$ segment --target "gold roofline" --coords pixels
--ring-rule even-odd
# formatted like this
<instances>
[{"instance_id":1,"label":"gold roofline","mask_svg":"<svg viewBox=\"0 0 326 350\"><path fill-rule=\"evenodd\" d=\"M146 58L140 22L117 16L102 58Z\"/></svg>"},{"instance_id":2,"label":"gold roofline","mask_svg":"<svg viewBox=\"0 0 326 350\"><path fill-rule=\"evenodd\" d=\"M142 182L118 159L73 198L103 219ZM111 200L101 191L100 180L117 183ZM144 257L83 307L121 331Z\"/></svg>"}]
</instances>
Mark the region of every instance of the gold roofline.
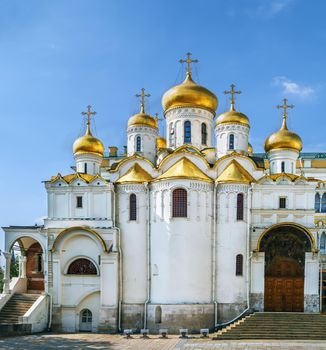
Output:
<instances>
[{"instance_id":1,"label":"gold roofline","mask_svg":"<svg viewBox=\"0 0 326 350\"><path fill-rule=\"evenodd\" d=\"M251 184L249 183L255 182L255 179L250 175L248 171L243 168L236 160L232 160L217 178L215 183L242 183Z\"/></svg>"},{"instance_id":2,"label":"gold roofline","mask_svg":"<svg viewBox=\"0 0 326 350\"><path fill-rule=\"evenodd\" d=\"M137 163L135 163L129 170L116 181L114 182L117 184L140 183L143 183L152 181L152 176L148 173Z\"/></svg>"}]
</instances>

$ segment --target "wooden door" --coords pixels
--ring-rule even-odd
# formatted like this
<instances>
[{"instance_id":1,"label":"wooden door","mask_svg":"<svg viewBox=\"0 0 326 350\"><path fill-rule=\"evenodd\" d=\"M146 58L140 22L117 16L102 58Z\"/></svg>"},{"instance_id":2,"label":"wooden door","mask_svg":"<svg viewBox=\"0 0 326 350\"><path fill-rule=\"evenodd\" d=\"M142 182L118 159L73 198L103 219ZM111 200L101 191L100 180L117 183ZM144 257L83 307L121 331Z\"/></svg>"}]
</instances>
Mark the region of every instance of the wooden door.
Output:
<instances>
[{"instance_id":1,"label":"wooden door","mask_svg":"<svg viewBox=\"0 0 326 350\"><path fill-rule=\"evenodd\" d=\"M303 312L304 304L304 279L295 261L291 262L289 260L285 261L279 260L267 271L269 275L266 275L265 280L265 301L264 309L265 311L286 312Z\"/></svg>"}]
</instances>

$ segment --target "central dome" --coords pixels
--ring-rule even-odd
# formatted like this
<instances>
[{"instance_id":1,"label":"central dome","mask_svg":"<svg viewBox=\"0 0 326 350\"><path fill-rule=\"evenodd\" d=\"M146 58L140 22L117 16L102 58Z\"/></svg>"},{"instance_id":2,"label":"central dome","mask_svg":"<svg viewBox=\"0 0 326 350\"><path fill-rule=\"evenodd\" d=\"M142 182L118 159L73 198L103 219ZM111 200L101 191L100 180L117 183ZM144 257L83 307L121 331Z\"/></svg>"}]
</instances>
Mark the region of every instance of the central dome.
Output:
<instances>
[{"instance_id":1,"label":"central dome","mask_svg":"<svg viewBox=\"0 0 326 350\"><path fill-rule=\"evenodd\" d=\"M204 87L199 85L194 82L192 78L190 73L188 72L185 80L179 85L174 86L165 93L162 98L162 105L165 113L170 110L176 108L189 107L202 108L207 110L214 114L214 116L218 105L218 101L216 96L210 91Z\"/></svg>"}]
</instances>

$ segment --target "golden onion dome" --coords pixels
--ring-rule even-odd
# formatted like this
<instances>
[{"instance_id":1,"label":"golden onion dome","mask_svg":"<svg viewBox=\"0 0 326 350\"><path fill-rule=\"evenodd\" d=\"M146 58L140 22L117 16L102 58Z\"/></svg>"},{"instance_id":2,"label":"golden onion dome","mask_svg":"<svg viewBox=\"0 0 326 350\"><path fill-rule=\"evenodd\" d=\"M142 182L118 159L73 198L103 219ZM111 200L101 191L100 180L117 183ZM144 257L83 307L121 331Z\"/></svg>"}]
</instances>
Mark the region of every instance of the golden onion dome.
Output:
<instances>
[{"instance_id":1,"label":"golden onion dome","mask_svg":"<svg viewBox=\"0 0 326 350\"><path fill-rule=\"evenodd\" d=\"M216 120L216 125L224 124L228 123L241 124L249 127L250 125L248 117L244 114L240 112L236 111L233 103L231 103L231 107L230 110L218 116Z\"/></svg>"},{"instance_id":2,"label":"golden onion dome","mask_svg":"<svg viewBox=\"0 0 326 350\"><path fill-rule=\"evenodd\" d=\"M299 135L293 132L289 131L287 127L286 120L287 116L283 114L283 120L281 128L276 132L272 134L266 139L264 147L266 152L273 150L280 149L287 149L294 150L300 152L302 149L302 141Z\"/></svg>"},{"instance_id":3,"label":"golden onion dome","mask_svg":"<svg viewBox=\"0 0 326 350\"><path fill-rule=\"evenodd\" d=\"M143 113L138 113L129 118L128 123L128 127L133 126L146 126L157 129L158 127L156 119L147 114Z\"/></svg>"},{"instance_id":4,"label":"golden onion dome","mask_svg":"<svg viewBox=\"0 0 326 350\"><path fill-rule=\"evenodd\" d=\"M75 140L74 144L73 145L73 152L76 157L76 155L85 154L93 154L102 157L104 156L104 146L101 141L93 136L90 130L90 126L87 122L87 127L85 135L82 136Z\"/></svg>"},{"instance_id":5,"label":"golden onion dome","mask_svg":"<svg viewBox=\"0 0 326 350\"><path fill-rule=\"evenodd\" d=\"M166 148L166 139L162 137L159 136L157 139L157 143L156 143L158 151L160 149L162 149Z\"/></svg>"},{"instance_id":6,"label":"golden onion dome","mask_svg":"<svg viewBox=\"0 0 326 350\"><path fill-rule=\"evenodd\" d=\"M190 107L200 108L205 109L209 111L215 115L216 110L218 105L218 100L214 93L213 93L204 87L197 84L193 81L192 77L190 72L188 70L185 80L179 85L175 86L171 88L163 95L162 100L162 105L165 113L170 110L175 108Z\"/></svg>"},{"instance_id":7,"label":"golden onion dome","mask_svg":"<svg viewBox=\"0 0 326 350\"><path fill-rule=\"evenodd\" d=\"M251 144L252 143L248 143L248 150L247 151L249 155L252 155L253 153L253 148Z\"/></svg>"}]
</instances>

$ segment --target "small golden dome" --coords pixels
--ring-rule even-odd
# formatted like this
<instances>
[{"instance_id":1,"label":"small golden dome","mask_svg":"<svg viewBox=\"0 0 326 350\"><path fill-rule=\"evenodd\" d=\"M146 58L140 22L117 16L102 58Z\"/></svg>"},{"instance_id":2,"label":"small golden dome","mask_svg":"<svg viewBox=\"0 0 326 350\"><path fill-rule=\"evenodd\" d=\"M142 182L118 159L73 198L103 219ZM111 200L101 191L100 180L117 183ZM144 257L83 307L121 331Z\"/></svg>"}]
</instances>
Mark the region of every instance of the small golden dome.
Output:
<instances>
[{"instance_id":1,"label":"small golden dome","mask_svg":"<svg viewBox=\"0 0 326 350\"><path fill-rule=\"evenodd\" d=\"M302 149L302 141L300 137L295 133L288 130L286 122L286 115L283 115L283 120L282 125L280 130L272 134L266 139L264 148L266 152L268 152L272 150L281 149L289 149L294 150L300 152Z\"/></svg>"},{"instance_id":2,"label":"small golden dome","mask_svg":"<svg viewBox=\"0 0 326 350\"><path fill-rule=\"evenodd\" d=\"M249 127L250 125L248 117L244 114L240 112L237 112L234 107L234 104L231 103L231 107L230 110L218 116L216 120L216 125L224 124L228 123L232 123L245 125Z\"/></svg>"},{"instance_id":3,"label":"small golden dome","mask_svg":"<svg viewBox=\"0 0 326 350\"><path fill-rule=\"evenodd\" d=\"M166 139L162 137L159 136L157 139L157 149L159 149L157 150L162 149L166 148Z\"/></svg>"},{"instance_id":4,"label":"small golden dome","mask_svg":"<svg viewBox=\"0 0 326 350\"><path fill-rule=\"evenodd\" d=\"M158 128L157 121L155 118L141 111L140 113L136 114L129 118L128 123L128 127L133 126L146 126L157 129Z\"/></svg>"},{"instance_id":5,"label":"small golden dome","mask_svg":"<svg viewBox=\"0 0 326 350\"><path fill-rule=\"evenodd\" d=\"M166 92L165 93L162 98L162 105L165 113L171 109L185 107L194 107L206 109L215 115L216 110L218 105L218 101L216 96L210 91L204 87L197 84L192 80L191 73L187 72L186 79L179 85L173 87Z\"/></svg>"},{"instance_id":6,"label":"small golden dome","mask_svg":"<svg viewBox=\"0 0 326 350\"><path fill-rule=\"evenodd\" d=\"M253 154L253 148L251 144L252 143L248 143L248 154L251 155Z\"/></svg>"},{"instance_id":7,"label":"small golden dome","mask_svg":"<svg viewBox=\"0 0 326 350\"><path fill-rule=\"evenodd\" d=\"M87 124L86 134L82 136L75 140L74 144L73 145L73 152L75 156L81 154L87 154L87 153L96 155L102 157L104 156L104 147L101 141L93 136L91 133L89 124Z\"/></svg>"}]
</instances>

